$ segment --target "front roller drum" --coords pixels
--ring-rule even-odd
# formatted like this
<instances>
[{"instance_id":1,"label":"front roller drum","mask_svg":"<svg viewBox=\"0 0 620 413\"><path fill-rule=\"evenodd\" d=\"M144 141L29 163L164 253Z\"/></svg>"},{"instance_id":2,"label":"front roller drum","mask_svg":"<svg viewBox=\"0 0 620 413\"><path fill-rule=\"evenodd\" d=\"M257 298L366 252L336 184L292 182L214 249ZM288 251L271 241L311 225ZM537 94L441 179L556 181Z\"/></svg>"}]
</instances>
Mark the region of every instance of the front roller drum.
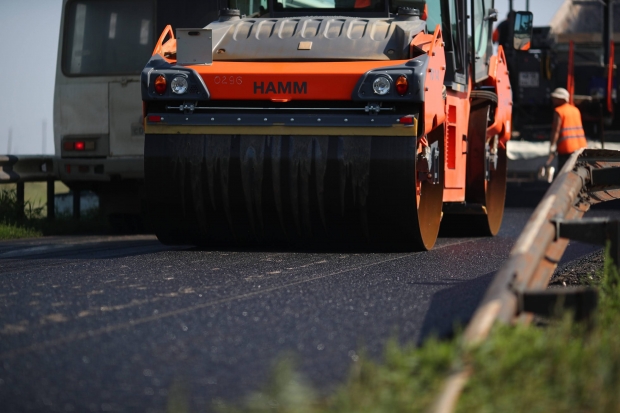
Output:
<instances>
[{"instance_id":1,"label":"front roller drum","mask_svg":"<svg viewBox=\"0 0 620 413\"><path fill-rule=\"evenodd\" d=\"M420 149L416 137L354 136L302 136L147 134L145 146L145 176L150 220L159 239L166 244L192 244L204 246L243 246L277 244L294 246L311 245L327 248L352 248L362 247L419 250L430 249L435 242L439 226L443 193L443 168L438 168L438 173L431 181L416 170ZM443 163L443 137L436 133L435 148L439 147Z\"/></svg>"}]
</instances>

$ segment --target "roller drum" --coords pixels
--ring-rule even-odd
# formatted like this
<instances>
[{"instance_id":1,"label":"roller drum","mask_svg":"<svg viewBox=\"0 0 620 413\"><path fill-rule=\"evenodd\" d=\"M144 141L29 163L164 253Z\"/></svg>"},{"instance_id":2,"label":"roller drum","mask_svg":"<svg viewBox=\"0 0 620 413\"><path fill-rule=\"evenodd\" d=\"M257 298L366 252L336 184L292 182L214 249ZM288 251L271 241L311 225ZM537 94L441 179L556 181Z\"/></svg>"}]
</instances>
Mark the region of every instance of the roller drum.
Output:
<instances>
[{"instance_id":1,"label":"roller drum","mask_svg":"<svg viewBox=\"0 0 620 413\"><path fill-rule=\"evenodd\" d=\"M164 244L192 244L204 246L243 246L276 244L294 246L313 245L330 248L335 247L364 246L392 248L397 245L411 250L430 248L421 238L420 227L425 225L418 216L416 196L416 169L417 143L415 137L355 136L299 136L160 134L147 134L145 148L145 172L149 214L158 237Z\"/></svg>"}]
</instances>

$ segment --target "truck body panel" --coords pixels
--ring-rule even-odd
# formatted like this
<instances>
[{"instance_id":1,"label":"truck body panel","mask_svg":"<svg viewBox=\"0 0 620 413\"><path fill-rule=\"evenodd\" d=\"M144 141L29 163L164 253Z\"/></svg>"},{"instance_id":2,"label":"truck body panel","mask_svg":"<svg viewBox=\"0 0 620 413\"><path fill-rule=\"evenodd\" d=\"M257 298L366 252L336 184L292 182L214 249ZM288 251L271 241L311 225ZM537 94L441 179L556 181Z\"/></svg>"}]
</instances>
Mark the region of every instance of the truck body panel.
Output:
<instances>
[{"instance_id":1,"label":"truck body panel","mask_svg":"<svg viewBox=\"0 0 620 413\"><path fill-rule=\"evenodd\" d=\"M144 136L140 84L140 72L151 55L155 43L163 27L160 22L166 20L184 26L204 26L217 17L217 3L197 0L63 0L54 95L54 130L55 152L58 159L55 163L56 173L65 184L74 189L95 191L100 197L100 206L106 216L115 213L139 215L144 213ZM186 13L190 8L195 13Z\"/></svg>"}]
</instances>

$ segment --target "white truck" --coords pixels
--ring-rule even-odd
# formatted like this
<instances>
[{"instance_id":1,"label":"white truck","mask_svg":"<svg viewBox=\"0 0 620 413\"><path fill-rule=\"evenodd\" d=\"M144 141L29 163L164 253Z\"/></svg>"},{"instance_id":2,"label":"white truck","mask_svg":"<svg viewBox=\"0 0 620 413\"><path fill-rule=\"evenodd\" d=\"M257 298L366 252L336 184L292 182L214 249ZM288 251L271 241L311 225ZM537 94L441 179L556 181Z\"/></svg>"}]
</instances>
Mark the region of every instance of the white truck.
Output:
<instances>
[{"instance_id":1,"label":"white truck","mask_svg":"<svg viewBox=\"0 0 620 413\"><path fill-rule=\"evenodd\" d=\"M110 218L112 224L123 227L138 225L144 209L143 192L144 173L143 168L144 136L140 84L140 73L152 53L155 41L165 25L172 24L176 27L203 27L217 18L218 8L228 7L228 1L180 0L64 0L59 42L54 99L54 132L56 160L56 175L73 190L92 190L99 196L102 212Z\"/></svg>"}]
</instances>

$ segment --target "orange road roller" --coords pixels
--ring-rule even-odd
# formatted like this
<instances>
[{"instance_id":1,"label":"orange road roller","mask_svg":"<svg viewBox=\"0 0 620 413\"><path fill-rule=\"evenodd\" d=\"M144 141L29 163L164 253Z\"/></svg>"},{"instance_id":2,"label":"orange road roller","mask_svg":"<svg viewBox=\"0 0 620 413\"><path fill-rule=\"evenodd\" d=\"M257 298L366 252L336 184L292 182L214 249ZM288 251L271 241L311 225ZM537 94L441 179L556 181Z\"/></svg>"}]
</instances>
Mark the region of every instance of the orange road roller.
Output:
<instances>
[{"instance_id":1,"label":"orange road roller","mask_svg":"<svg viewBox=\"0 0 620 413\"><path fill-rule=\"evenodd\" d=\"M516 51L532 33L532 15L528 12L511 13L508 52L501 45L494 55L491 38L493 22L498 19L491 0L250 0L243 3L246 10L223 8L217 20L202 28L165 28L141 77L145 135L145 180L150 221L160 241L166 244L193 244L203 246L252 246L275 245L334 247L361 246L427 250L435 245L442 219L473 233L497 234L502 221L506 183L506 143L511 135L512 96L505 53Z\"/></svg>"}]
</instances>

